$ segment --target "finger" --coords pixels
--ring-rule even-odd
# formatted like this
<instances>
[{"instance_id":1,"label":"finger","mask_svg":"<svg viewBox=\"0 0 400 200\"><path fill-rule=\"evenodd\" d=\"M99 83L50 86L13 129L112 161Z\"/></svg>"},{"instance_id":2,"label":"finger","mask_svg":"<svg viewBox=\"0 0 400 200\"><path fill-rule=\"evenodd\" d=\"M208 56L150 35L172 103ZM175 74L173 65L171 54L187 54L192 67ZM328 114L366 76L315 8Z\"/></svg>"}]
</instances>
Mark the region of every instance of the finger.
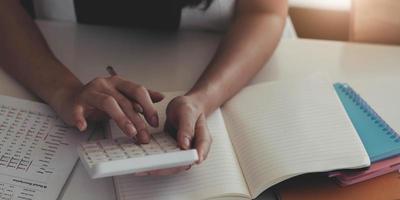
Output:
<instances>
[{"instance_id":1,"label":"finger","mask_svg":"<svg viewBox=\"0 0 400 200\"><path fill-rule=\"evenodd\" d=\"M197 163L199 164L204 160L206 159L210 149L212 141L212 138L209 132L204 114L203 115L202 113L197 121L195 131L196 135L195 140L195 146L198 152L199 158L198 162Z\"/></svg>"},{"instance_id":2,"label":"finger","mask_svg":"<svg viewBox=\"0 0 400 200\"><path fill-rule=\"evenodd\" d=\"M132 102L133 108L136 112L141 113L143 113L144 112L142 107L140 106L141 105L135 102Z\"/></svg>"},{"instance_id":3,"label":"finger","mask_svg":"<svg viewBox=\"0 0 400 200\"><path fill-rule=\"evenodd\" d=\"M133 124L125 114L118 103L115 99L115 98L109 95L102 93L97 92L93 92L86 95L85 99L88 104L107 113L117 124L121 129L126 134L130 137L134 137L137 133L137 131Z\"/></svg>"},{"instance_id":4,"label":"finger","mask_svg":"<svg viewBox=\"0 0 400 200\"><path fill-rule=\"evenodd\" d=\"M188 165L190 166L182 166L171 168L157 170L149 171L148 170L147 174L153 176L164 176L176 174L180 172L188 170L192 166Z\"/></svg>"},{"instance_id":5,"label":"finger","mask_svg":"<svg viewBox=\"0 0 400 200\"><path fill-rule=\"evenodd\" d=\"M184 112L183 114L179 116L178 122L178 126L177 137L178 145L183 149L188 149L191 147L193 136L194 138L195 122L195 117L194 117L188 112Z\"/></svg>"},{"instance_id":6,"label":"finger","mask_svg":"<svg viewBox=\"0 0 400 200\"><path fill-rule=\"evenodd\" d=\"M148 133L145 121L142 118L134 109L132 104L130 100L129 100L123 95L117 91L115 90L110 90L108 93L114 97L126 115L131 121L135 127L137 131L137 133L136 138L139 143L148 143L150 139L149 133Z\"/></svg>"},{"instance_id":7,"label":"finger","mask_svg":"<svg viewBox=\"0 0 400 200\"><path fill-rule=\"evenodd\" d=\"M150 139L150 136L148 131L147 128L146 124L143 118L137 113L134 114L136 115L130 116L130 117L137 130L137 141L142 144L143 143L149 143Z\"/></svg>"},{"instance_id":8,"label":"finger","mask_svg":"<svg viewBox=\"0 0 400 200\"><path fill-rule=\"evenodd\" d=\"M162 101L165 97L162 93L148 89L149 94L153 103L156 103Z\"/></svg>"},{"instance_id":9,"label":"finger","mask_svg":"<svg viewBox=\"0 0 400 200\"><path fill-rule=\"evenodd\" d=\"M87 124L86 120L84 116L84 109L82 105L76 105L73 109L73 118L74 124L81 132L86 130L87 126Z\"/></svg>"},{"instance_id":10,"label":"finger","mask_svg":"<svg viewBox=\"0 0 400 200\"><path fill-rule=\"evenodd\" d=\"M148 123L154 127L157 127L159 124L159 120L158 115L151 98L149 93L147 89L142 86L139 86L127 81L122 81L118 84L117 85L117 89L119 90L126 95L137 102L143 109L143 114L145 117Z\"/></svg>"}]
</instances>

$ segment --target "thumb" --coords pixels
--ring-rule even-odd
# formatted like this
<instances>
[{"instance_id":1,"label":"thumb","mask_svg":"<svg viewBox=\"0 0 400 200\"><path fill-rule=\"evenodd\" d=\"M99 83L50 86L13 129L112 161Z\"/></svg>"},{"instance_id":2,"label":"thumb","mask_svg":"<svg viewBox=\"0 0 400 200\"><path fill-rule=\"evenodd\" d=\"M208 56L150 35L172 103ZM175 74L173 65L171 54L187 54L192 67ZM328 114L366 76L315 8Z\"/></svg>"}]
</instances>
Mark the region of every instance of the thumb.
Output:
<instances>
[{"instance_id":1,"label":"thumb","mask_svg":"<svg viewBox=\"0 0 400 200\"><path fill-rule=\"evenodd\" d=\"M195 118L189 114L185 113L186 114L182 114L179 118L179 122L178 123L179 125L177 133L177 139L179 146L183 149L189 149L191 146L193 137L194 137L195 124L196 124Z\"/></svg>"}]
</instances>

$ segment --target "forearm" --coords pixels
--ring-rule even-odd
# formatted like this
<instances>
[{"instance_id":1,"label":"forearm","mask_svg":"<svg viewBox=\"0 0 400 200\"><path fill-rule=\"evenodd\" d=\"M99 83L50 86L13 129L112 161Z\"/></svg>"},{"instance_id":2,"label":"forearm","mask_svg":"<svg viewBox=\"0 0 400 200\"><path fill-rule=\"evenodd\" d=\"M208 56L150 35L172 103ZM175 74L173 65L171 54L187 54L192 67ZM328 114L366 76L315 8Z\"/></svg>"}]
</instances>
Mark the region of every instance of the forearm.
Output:
<instances>
[{"instance_id":1,"label":"forearm","mask_svg":"<svg viewBox=\"0 0 400 200\"><path fill-rule=\"evenodd\" d=\"M62 64L58 61L52 53L43 37L33 21L25 12L18 2L13 0L0 1L0 66L8 73L46 102L50 103L54 94L69 87L73 88L81 86L81 82Z\"/></svg>"},{"instance_id":2,"label":"forearm","mask_svg":"<svg viewBox=\"0 0 400 200\"><path fill-rule=\"evenodd\" d=\"M214 57L207 68L191 90L186 94L193 97L203 103L204 109L206 114L210 114L214 110L239 91L243 87L252 79L270 57L276 47L281 36L285 21L285 14L274 14L257 13L253 14L242 14L234 19L228 32L217 51Z\"/></svg>"}]
</instances>

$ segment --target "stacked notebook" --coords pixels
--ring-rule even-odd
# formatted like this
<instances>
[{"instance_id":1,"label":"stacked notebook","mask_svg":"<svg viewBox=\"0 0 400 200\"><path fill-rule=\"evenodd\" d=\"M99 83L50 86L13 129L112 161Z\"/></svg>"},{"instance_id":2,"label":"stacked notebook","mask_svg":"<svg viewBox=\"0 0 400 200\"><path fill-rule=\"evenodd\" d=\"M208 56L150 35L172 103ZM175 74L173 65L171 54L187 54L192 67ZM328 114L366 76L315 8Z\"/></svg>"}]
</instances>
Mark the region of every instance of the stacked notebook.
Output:
<instances>
[{"instance_id":1,"label":"stacked notebook","mask_svg":"<svg viewBox=\"0 0 400 200\"><path fill-rule=\"evenodd\" d=\"M400 168L400 143L398 133L393 129L379 115L371 106L347 84L339 83L335 83L334 87L352 123L360 137L372 163L370 167L360 170L349 170L337 171L328 173L330 178L327 177L323 174L311 174L300 176L282 183L276 187L277 195L281 200L304 200L308 199L321 200L339 199L343 200L364 199L400 199L400 174L398 171Z\"/></svg>"},{"instance_id":2,"label":"stacked notebook","mask_svg":"<svg viewBox=\"0 0 400 200\"><path fill-rule=\"evenodd\" d=\"M346 186L363 181L395 171L400 169L400 137L397 132L390 127L368 104L365 100L352 89L349 85L341 83L337 83L333 85L352 123L360 137L372 163L371 167L369 169L358 171L351 171L333 172L329 173L329 177L335 177L341 185Z\"/></svg>"},{"instance_id":3,"label":"stacked notebook","mask_svg":"<svg viewBox=\"0 0 400 200\"><path fill-rule=\"evenodd\" d=\"M392 172L381 176L346 187L342 187L336 184L334 180L329 178L322 174L310 174L294 178L279 184L276 188L277 193L276 193L279 200L395 200L400 199L400 174L396 172Z\"/></svg>"}]
</instances>

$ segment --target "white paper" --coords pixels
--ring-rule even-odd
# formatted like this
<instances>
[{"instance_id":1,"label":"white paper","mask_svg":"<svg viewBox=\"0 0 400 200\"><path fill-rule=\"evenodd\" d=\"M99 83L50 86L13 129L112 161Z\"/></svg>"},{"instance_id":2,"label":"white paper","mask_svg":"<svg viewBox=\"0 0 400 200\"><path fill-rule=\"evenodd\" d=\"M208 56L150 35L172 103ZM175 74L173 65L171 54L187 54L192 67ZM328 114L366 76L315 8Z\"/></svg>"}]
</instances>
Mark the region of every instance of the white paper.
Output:
<instances>
[{"instance_id":1,"label":"white paper","mask_svg":"<svg viewBox=\"0 0 400 200\"><path fill-rule=\"evenodd\" d=\"M240 93L223 106L223 113L230 137L253 198L259 195L262 191L279 182L294 176L305 173L327 171L345 168L357 168L369 166L370 162L367 154L357 133L353 127L339 99L336 94L332 84L326 81L316 79L311 81L276 82L260 84L243 89Z\"/></svg>"},{"instance_id":2,"label":"white paper","mask_svg":"<svg viewBox=\"0 0 400 200\"><path fill-rule=\"evenodd\" d=\"M15 200L53 200L57 198L63 186L74 166L78 158L76 150L76 145L85 140L88 136L66 126L47 105L30 101L4 96L0 96L0 199Z\"/></svg>"}]
</instances>

